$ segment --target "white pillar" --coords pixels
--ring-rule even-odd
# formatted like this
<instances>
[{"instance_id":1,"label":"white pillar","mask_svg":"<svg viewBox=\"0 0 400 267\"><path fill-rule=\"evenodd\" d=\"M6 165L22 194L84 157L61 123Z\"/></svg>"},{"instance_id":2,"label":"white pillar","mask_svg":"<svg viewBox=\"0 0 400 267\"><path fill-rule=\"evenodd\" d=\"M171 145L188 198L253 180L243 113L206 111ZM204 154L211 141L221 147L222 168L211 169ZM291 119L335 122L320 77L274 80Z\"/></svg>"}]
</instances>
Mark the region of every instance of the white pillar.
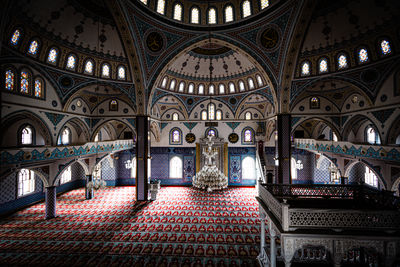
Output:
<instances>
[{"instance_id":1,"label":"white pillar","mask_svg":"<svg viewBox=\"0 0 400 267\"><path fill-rule=\"evenodd\" d=\"M270 228L269 230L270 236L270 253L271 267L276 267L276 233L274 229Z\"/></svg>"}]
</instances>

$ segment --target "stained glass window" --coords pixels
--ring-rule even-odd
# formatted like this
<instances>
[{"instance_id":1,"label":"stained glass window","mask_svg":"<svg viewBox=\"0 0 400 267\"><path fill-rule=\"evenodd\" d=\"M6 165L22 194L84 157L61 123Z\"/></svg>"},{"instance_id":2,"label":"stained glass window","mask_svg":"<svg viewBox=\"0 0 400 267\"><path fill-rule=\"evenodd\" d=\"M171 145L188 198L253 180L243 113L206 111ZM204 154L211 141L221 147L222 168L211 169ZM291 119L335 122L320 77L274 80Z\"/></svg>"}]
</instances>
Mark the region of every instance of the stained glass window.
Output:
<instances>
[{"instance_id":1,"label":"stained glass window","mask_svg":"<svg viewBox=\"0 0 400 267\"><path fill-rule=\"evenodd\" d=\"M327 59L324 58L320 60L319 65L319 71L320 73L324 73L328 71L328 63Z\"/></svg>"},{"instance_id":2,"label":"stained glass window","mask_svg":"<svg viewBox=\"0 0 400 267\"><path fill-rule=\"evenodd\" d=\"M261 77L262 76L258 75L256 77L258 85L258 86L262 87L260 86L263 86L263 82Z\"/></svg>"},{"instance_id":3,"label":"stained glass window","mask_svg":"<svg viewBox=\"0 0 400 267\"><path fill-rule=\"evenodd\" d=\"M172 120L176 121L180 118L179 117L178 113L173 113L172 118Z\"/></svg>"},{"instance_id":4,"label":"stained glass window","mask_svg":"<svg viewBox=\"0 0 400 267\"><path fill-rule=\"evenodd\" d=\"M202 84L200 84L198 88L198 94L204 94L204 85Z\"/></svg>"},{"instance_id":5,"label":"stained glass window","mask_svg":"<svg viewBox=\"0 0 400 267\"><path fill-rule=\"evenodd\" d=\"M20 88L20 92L28 94L29 92L29 78L30 80L29 73L26 71L21 71Z\"/></svg>"},{"instance_id":6,"label":"stained glass window","mask_svg":"<svg viewBox=\"0 0 400 267\"><path fill-rule=\"evenodd\" d=\"M208 12L208 23L211 24L216 24L216 9L214 8L210 8Z\"/></svg>"},{"instance_id":7,"label":"stained glass window","mask_svg":"<svg viewBox=\"0 0 400 267\"><path fill-rule=\"evenodd\" d=\"M338 61L338 67L339 69L343 69L348 67L348 64L346 55L342 54L340 56L339 54Z\"/></svg>"},{"instance_id":8,"label":"stained glass window","mask_svg":"<svg viewBox=\"0 0 400 267\"><path fill-rule=\"evenodd\" d=\"M246 120L251 120L252 116L251 112L246 112L245 117Z\"/></svg>"},{"instance_id":9,"label":"stained glass window","mask_svg":"<svg viewBox=\"0 0 400 267\"><path fill-rule=\"evenodd\" d=\"M254 82L252 78L249 78L248 81L249 89L254 89L255 85L254 87Z\"/></svg>"},{"instance_id":10,"label":"stained glass window","mask_svg":"<svg viewBox=\"0 0 400 267\"><path fill-rule=\"evenodd\" d=\"M173 18L176 20L177 20L181 21L182 19L182 5L177 3L176 5L175 3L174 10L174 14Z\"/></svg>"},{"instance_id":11,"label":"stained glass window","mask_svg":"<svg viewBox=\"0 0 400 267\"><path fill-rule=\"evenodd\" d=\"M35 97L39 97L38 98L42 97L42 92L43 88L42 90L43 85L41 80L37 79L35 81L35 86L34 93Z\"/></svg>"},{"instance_id":12,"label":"stained glass window","mask_svg":"<svg viewBox=\"0 0 400 267\"><path fill-rule=\"evenodd\" d=\"M229 89L230 93L235 93L235 86L233 82L230 82L229 85Z\"/></svg>"},{"instance_id":13,"label":"stained glass window","mask_svg":"<svg viewBox=\"0 0 400 267\"><path fill-rule=\"evenodd\" d=\"M69 55L67 61L67 68L71 70L74 70L76 65L76 57L73 55Z\"/></svg>"},{"instance_id":14,"label":"stained glass window","mask_svg":"<svg viewBox=\"0 0 400 267\"><path fill-rule=\"evenodd\" d=\"M224 94L225 92L225 85L223 84L219 84L219 92L220 94Z\"/></svg>"},{"instance_id":15,"label":"stained glass window","mask_svg":"<svg viewBox=\"0 0 400 267\"><path fill-rule=\"evenodd\" d=\"M85 65L85 72L89 74L92 74L93 73L93 69L94 65L92 61L90 60L88 60Z\"/></svg>"},{"instance_id":16,"label":"stained glass window","mask_svg":"<svg viewBox=\"0 0 400 267\"><path fill-rule=\"evenodd\" d=\"M25 145L29 144L28 145L33 143L33 134L32 129L28 126L21 131L21 144Z\"/></svg>"},{"instance_id":17,"label":"stained glass window","mask_svg":"<svg viewBox=\"0 0 400 267\"><path fill-rule=\"evenodd\" d=\"M191 13L191 23L196 24L200 23L199 22L199 9L197 7L193 7L195 8L192 8Z\"/></svg>"},{"instance_id":18,"label":"stained glass window","mask_svg":"<svg viewBox=\"0 0 400 267\"><path fill-rule=\"evenodd\" d=\"M301 75L306 76L310 74L310 63L308 62L304 62L301 67Z\"/></svg>"},{"instance_id":19,"label":"stained glass window","mask_svg":"<svg viewBox=\"0 0 400 267\"><path fill-rule=\"evenodd\" d=\"M158 0L157 3L157 12L161 14L164 14L165 10L165 0Z\"/></svg>"},{"instance_id":20,"label":"stained glass window","mask_svg":"<svg viewBox=\"0 0 400 267\"><path fill-rule=\"evenodd\" d=\"M232 22L233 20L233 7L230 5L228 5L225 9L225 22Z\"/></svg>"},{"instance_id":21,"label":"stained glass window","mask_svg":"<svg viewBox=\"0 0 400 267\"><path fill-rule=\"evenodd\" d=\"M204 109L201 114L202 121L203 120L207 120L207 113Z\"/></svg>"},{"instance_id":22,"label":"stained glass window","mask_svg":"<svg viewBox=\"0 0 400 267\"><path fill-rule=\"evenodd\" d=\"M58 54L58 53L57 49L53 48L51 48L48 55L48 62L52 63L56 63L57 58Z\"/></svg>"},{"instance_id":23,"label":"stained glass window","mask_svg":"<svg viewBox=\"0 0 400 267\"><path fill-rule=\"evenodd\" d=\"M183 81L181 82L180 82L178 91L181 92L185 91L184 90L185 85Z\"/></svg>"},{"instance_id":24,"label":"stained glass window","mask_svg":"<svg viewBox=\"0 0 400 267\"><path fill-rule=\"evenodd\" d=\"M110 66L107 64L103 64L102 69L102 76L108 78L110 77Z\"/></svg>"},{"instance_id":25,"label":"stained glass window","mask_svg":"<svg viewBox=\"0 0 400 267\"><path fill-rule=\"evenodd\" d=\"M172 142L175 143L180 143L180 132L178 130L174 130L172 134Z\"/></svg>"},{"instance_id":26,"label":"stained glass window","mask_svg":"<svg viewBox=\"0 0 400 267\"><path fill-rule=\"evenodd\" d=\"M263 9L269 6L269 0L260 0L261 8L262 9Z\"/></svg>"},{"instance_id":27,"label":"stained glass window","mask_svg":"<svg viewBox=\"0 0 400 267\"><path fill-rule=\"evenodd\" d=\"M175 88L176 81L177 80L173 79L170 84L170 85L169 89L172 90L176 89Z\"/></svg>"},{"instance_id":28,"label":"stained glass window","mask_svg":"<svg viewBox=\"0 0 400 267\"><path fill-rule=\"evenodd\" d=\"M222 118L222 111L221 110L217 110L216 115L216 120L221 120Z\"/></svg>"},{"instance_id":29,"label":"stained glass window","mask_svg":"<svg viewBox=\"0 0 400 267\"><path fill-rule=\"evenodd\" d=\"M215 120L215 105L213 104L209 104L208 107L208 116L209 120Z\"/></svg>"},{"instance_id":30,"label":"stained glass window","mask_svg":"<svg viewBox=\"0 0 400 267\"><path fill-rule=\"evenodd\" d=\"M367 62L368 60L368 52L365 48L361 48L363 49L360 49L358 53L359 61L361 63Z\"/></svg>"},{"instance_id":31,"label":"stained glass window","mask_svg":"<svg viewBox=\"0 0 400 267\"><path fill-rule=\"evenodd\" d=\"M191 94L194 92L194 84L192 83L190 83L188 89L188 93L192 93Z\"/></svg>"},{"instance_id":32,"label":"stained glass window","mask_svg":"<svg viewBox=\"0 0 400 267\"><path fill-rule=\"evenodd\" d=\"M320 102L318 97L312 97L310 100L310 109L316 109L320 108Z\"/></svg>"},{"instance_id":33,"label":"stained glass window","mask_svg":"<svg viewBox=\"0 0 400 267\"><path fill-rule=\"evenodd\" d=\"M17 45L20 39L21 34L20 30L16 29L18 30L15 30L11 38L11 44L16 45Z\"/></svg>"},{"instance_id":34,"label":"stained glass window","mask_svg":"<svg viewBox=\"0 0 400 267\"><path fill-rule=\"evenodd\" d=\"M251 15L251 10L250 1L246 0L242 3L242 7L243 17L246 17Z\"/></svg>"},{"instance_id":35,"label":"stained glass window","mask_svg":"<svg viewBox=\"0 0 400 267\"><path fill-rule=\"evenodd\" d=\"M36 55L38 51L38 45L39 47L38 41L34 40L30 43L30 44L29 48L28 53L32 55Z\"/></svg>"},{"instance_id":36,"label":"stained glass window","mask_svg":"<svg viewBox=\"0 0 400 267\"><path fill-rule=\"evenodd\" d=\"M252 134L251 130L247 129L246 131L245 129L244 136L244 142L250 142L254 141L252 139Z\"/></svg>"},{"instance_id":37,"label":"stained glass window","mask_svg":"<svg viewBox=\"0 0 400 267\"><path fill-rule=\"evenodd\" d=\"M14 76L15 76L13 71L9 69L9 70L6 71L5 76L5 87L7 90L12 91L14 90Z\"/></svg>"},{"instance_id":38,"label":"stained glass window","mask_svg":"<svg viewBox=\"0 0 400 267\"><path fill-rule=\"evenodd\" d=\"M161 85L162 88L166 88L167 82L168 82L168 78L166 77L164 77L164 78Z\"/></svg>"},{"instance_id":39,"label":"stained glass window","mask_svg":"<svg viewBox=\"0 0 400 267\"><path fill-rule=\"evenodd\" d=\"M210 129L207 134L207 136L211 136L215 137L216 135L216 133L214 129Z\"/></svg>"},{"instance_id":40,"label":"stained glass window","mask_svg":"<svg viewBox=\"0 0 400 267\"><path fill-rule=\"evenodd\" d=\"M65 170L64 171L61 176L60 183L60 184L64 184L71 181L72 175L71 170L71 166L70 166Z\"/></svg>"},{"instance_id":41,"label":"stained glass window","mask_svg":"<svg viewBox=\"0 0 400 267\"><path fill-rule=\"evenodd\" d=\"M391 47L389 41L385 40L382 40L380 46L381 44L381 48L382 54L386 55L391 53Z\"/></svg>"},{"instance_id":42,"label":"stained glass window","mask_svg":"<svg viewBox=\"0 0 400 267\"><path fill-rule=\"evenodd\" d=\"M239 87L240 91L244 91L245 90L245 86L243 81L239 81Z\"/></svg>"},{"instance_id":43,"label":"stained glass window","mask_svg":"<svg viewBox=\"0 0 400 267\"><path fill-rule=\"evenodd\" d=\"M111 100L110 103L110 111L118 111L118 104L117 100L113 99L115 100Z\"/></svg>"},{"instance_id":44,"label":"stained glass window","mask_svg":"<svg viewBox=\"0 0 400 267\"><path fill-rule=\"evenodd\" d=\"M214 94L215 92L215 86L211 84L209 87L209 94Z\"/></svg>"},{"instance_id":45,"label":"stained glass window","mask_svg":"<svg viewBox=\"0 0 400 267\"><path fill-rule=\"evenodd\" d=\"M118 69L118 79L123 80L125 80L126 76L126 74L125 67L121 66L119 66Z\"/></svg>"},{"instance_id":46,"label":"stained glass window","mask_svg":"<svg viewBox=\"0 0 400 267\"><path fill-rule=\"evenodd\" d=\"M18 174L18 196L21 196L34 192L35 188L35 184L34 173L32 170L25 169L21 169L19 173Z\"/></svg>"}]
</instances>

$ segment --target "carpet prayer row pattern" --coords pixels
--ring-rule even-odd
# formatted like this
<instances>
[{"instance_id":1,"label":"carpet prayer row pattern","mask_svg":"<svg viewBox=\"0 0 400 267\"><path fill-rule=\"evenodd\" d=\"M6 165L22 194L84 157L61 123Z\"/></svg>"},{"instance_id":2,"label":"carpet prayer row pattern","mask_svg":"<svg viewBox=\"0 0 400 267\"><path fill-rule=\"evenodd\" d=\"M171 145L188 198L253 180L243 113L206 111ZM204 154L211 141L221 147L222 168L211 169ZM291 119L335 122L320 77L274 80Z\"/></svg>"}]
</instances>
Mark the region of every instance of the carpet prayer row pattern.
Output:
<instances>
[{"instance_id":1,"label":"carpet prayer row pattern","mask_svg":"<svg viewBox=\"0 0 400 267\"><path fill-rule=\"evenodd\" d=\"M259 254L260 232L260 225L258 209L254 188L231 188L218 192L206 192L187 187L162 187L155 202L135 203L135 187L110 187L96 192L93 200L84 200L84 189L74 190L57 197L57 218L44 221L44 203L34 205L0 221L0 264L10 266L184 266L257 266L255 257Z\"/></svg>"}]
</instances>

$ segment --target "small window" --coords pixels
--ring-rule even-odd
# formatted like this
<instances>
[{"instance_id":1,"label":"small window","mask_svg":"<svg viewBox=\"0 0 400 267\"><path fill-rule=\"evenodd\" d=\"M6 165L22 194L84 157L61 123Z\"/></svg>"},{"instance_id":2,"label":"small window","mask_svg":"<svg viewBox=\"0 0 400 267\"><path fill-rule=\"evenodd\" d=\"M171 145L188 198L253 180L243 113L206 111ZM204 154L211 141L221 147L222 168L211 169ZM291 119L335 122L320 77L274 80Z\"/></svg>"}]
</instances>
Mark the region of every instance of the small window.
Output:
<instances>
[{"instance_id":1,"label":"small window","mask_svg":"<svg viewBox=\"0 0 400 267\"><path fill-rule=\"evenodd\" d=\"M230 82L229 85L229 92L231 93L235 93L235 86L233 82Z\"/></svg>"},{"instance_id":2,"label":"small window","mask_svg":"<svg viewBox=\"0 0 400 267\"><path fill-rule=\"evenodd\" d=\"M215 120L215 104L212 103L208 105L208 119L211 120Z\"/></svg>"},{"instance_id":3,"label":"small window","mask_svg":"<svg viewBox=\"0 0 400 267\"><path fill-rule=\"evenodd\" d=\"M311 98L310 99L310 109L319 109L320 107L320 101L318 97L313 97Z\"/></svg>"},{"instance_id":4,"label":"small window","mask_svg":"<svg viewBox=\"0 0 400 267\"><path fill-rule=\"evenodd\" d=\"M176 5L175 3L174 9L174 13L173 18L176 20L181 21L182 19L182 5L178 3Z\"/></svg>"},{"instance_id":5,"label":"small window","mask_svg":"<svg viewBox=\"0 0 400 267\"><path fill-rule=\"evenodd\" d=\"M233 8L232 5L229 5L225 7L225 21L226 23L231 22L234 20L233 12Z\"/></svg>"},{"instance_id":6,"label":"small window","mask_svg":"<svg viewBox=\"0 0 400 267\"><path fill-rule=\"evenodd\" d=\"M28 53L28 54L35 55L37 54L39 48L39 44L37 40L33 40L30 44L29 46Z\"/></svg>"},{"instance_id":7,"label":"small window","mask_svg":"<svg viewBox=\"0 0 400 267\"><path fill-rule=\"evenodd\" d=\"M10 41L12 45L16 46L19 42L21 35L21 31L18 29L16 29L13 34Z\"/></svg>"},{"instance_id":8,"label":"small window","mask_svg":"<svg viewBox=\"0 0 400 267\"><path fill-rule=\"evenodd\" d=\"M175 89L176 81L177 80L173 79L170 84L170 85L169 89L173 91Z\"/></svg>"},{"instance_id":9,"label":"small window","mask_svg":"<svg viewBox=\"0 0 400 267\"><path fill-rule=\"evenodd\" d=\"M85 66L84 72L87 74L93 74L94 64L92 60L87 60Z\"/></svg>"},{"instance_id":10,"label":"small window","mask_svg":"<svg viewBox=\"0 0 400 267\"><path fill-rule=\"evenodd\" d=\"M161 85L162 88L166 88L168 80L168 78L166 77L164 77Z\"/></svg>"},{"instance_id":11,"label":"small window","mask_svg":"<svg viewBox=\"0 0 400 267\"><path fill-rule=\"evenodd\" d=\"M244 0L246 1L243 1L242 5L242 9L243 17L244 18L251 15L251 8L250 1L248 0Z\"/></svg>"},{"instance_id":12,"label":"small window","mask_svg":"<svg viewBox=\"0 0 400 267\"><path fill-rule=\"evenodd\" d=\"M198 8L197 7L193 7L191 10L191 23L195 24L199 24L200 12Z\"/></svg>"},{"instance_id":13,"label":"small window","mask_svg":"<svg viewBox=\"0 0 400 267\"><path fill-rule=\"evenodd\" d=\"M256 75L257 82L259 87L263 86L263 81L260 75Z\"/></svg>"},{"instance_id":14,"label":"small window","mask_svg":"<svg viewBox=\"0 0 400 267\"><path fill-rule=\"evenodd\" d=\"M21 144L24 145L32 145L33 143L33 132L31 127L30 126L26 126L26 127L22 129L21 134Z\"/></svg>"},{"instance_id":15,"label":"small window","mask_svg":"<svg viewBox=\"0 0 400 267\"><path fill-rule=\"evenodd\" d=\"M376 133L374 129L372 127L368 127L367 130L367 142L371 144L375 144L377 139Z\"/></svg>"},{"instance_id":16,"label":"small window","mask_svg":"<svg viewBox=\"0 0 400 267\"><path fill-rule=\"evenodd\" d=\"M248 81L249 89L254 89L255 88L253 79L252 78L248 78Z\"/></svg>"},{"instance_id":17,"label":"small window","mask_svg":"<svg viewBox=\"0 0 400 267\"><path fill-rule=\"evenodd\" d=\"M359 63L364 63L368 61L369 59L368 52L366 48L361 48L358 52L358 59Z\"/></svg>"},{"instance_id":18,"label":"small window","mask_svg":"<svg viewBox=\"0 0 400 267\"><path fill-rule=\"evenodd\" d=\"M208 12L208 24L216 24L217 22L216 13L216 9L214 8L210 8Z\"/></svg>"},{"instance_id":19,"label":"small window","mask_svg":"<svg viewBox=\"0 0 400 267\"><path fill-rule=\"evenodd\" d=\"M321 60L320 58L319 65L319 73L324 73L328 72L328 60L326 58L322 58Z\"/></svg>"},{"instance_id":20,"label":"small window","mask_svg":"<svg viewBox=\"0 0 400 267\"><path fill-rule=\"evenodd\" d=\"M102 77L105 78L110 78L110 65L106 64L103 64L102 69Z\"/></svg>"},{"instance_id":21,"label":"small window","mask_svg":"<svg viewBox=\"0 0 400 267\"><path fill-rule=\"evenodd\" d=\"M6 90L13 91L14 89L15 79L15 75L13 70L9 69L5 72L5 88Z\"/></svg>"},{"instance_id":22,"label":"small window","mask_svg":"<svg viewBox=\"0 0 400 267\"><path fill-rule=\"evenodd\" d=\"M268 7L269 5L269 0L260 0L261 9L264 9Z\"/></svg>"},{"instance_id":23,"label":"small window","mask_svg":"<svg viewBox=\"0 0 400 267\"><path fill-rule=\"evenodd\" d=\"M61 135L61 145L69 145L70 141L70 137L71 133L69 129L69 128L66 127L63 131Z\"/></svg>"},{"instance_id":24,"label":"small window","mask_svg":"<svg viewBox=\"0 0 400 267\"><path fill-rule=\"evenodd\" d=\"M389 41L385 40L382 40L380 44L381 48L381 51L383 55L387 55L391 53L391 47Z\"/></svg>"},{"instance_id":25,"label":"small window","mask_svg":"<svg viewBox=\"0 0 400 267\"><path fill-rule=\"evenodd\" d=\"M35 183L34 172L31 170L25 169L21 169L18 174L18 196L20 197L31 193L35 191Z\"/></svg>"},{"instance_id":26,"label":"small window","mask_svg":"<svg viewBox=\"0 0 400 267\"><path fill-rule=\"evenodd\" d=\"M240 91L245 91L245 87L244 82L240 80L239 83L239 87Z\"/></svg>"},{"instance_id":27,"label":"small window","mask_svg":"<svg viewBox=\"0 0 400 267\"><path fill-rule=\"evenodd\" d=\"M185 84L183 81L181 82L180 82L178 91L180 92L184 92Z\"/></svg>"},{"instance_id":28,"label":"small window","mask_svg":"<svg viewBox=\"0 0 400 267\"><path fill-rule=\"evenodd\" d=\"M118 104L117 100L114 99L110 101L109 108L110 111L118 111Z\"/></svg>"},{"instance_id":29,"label":"small window","mask_svg":"<svg viewBox=\"0 0 400 267\"><path fill-rule=\"evenodd\" d=\"M207 120L207 113L204 109L201 113L201 116L202 120Z\"/></svg>"},{"instance_id":30,"label":"small window","mask_svg":"<svg viewBox=\"0 0 400 267\"><path fill-rule=\"evenodd\" d=\"M296 180L297 179L297 175L298 169L296 166L297 164L295 158L292 157L291 160L291 166L290 164L291 170L291 178L292 180ZM301 163L300 159L299 162Z\"/></svg>"},{"instance_id":31,"label":"small window","mask_svg":"<svg viewBox=\"0 0 400 267\"><path fill-rule=\"evenodd\" d=\"M58 54L58 50L55 48L51 48L49 51L49 52L47 60L50 63L55 64L57 60Z\"/></svg>"},{"instance_id":32,"label":"small window","mask_svg":"<svg viewBox=\"0 0 400 267\"><path fill-rule=\"evenodd\" d=\"M181 158L177 156L175 156L170 159L170 178L177 179L181 179L183 176L183 163Z\"/></svg>"},{"instance_id":33,"label":"small window","mask_svg":"<svg viewBox=\"0 0 400 267\"><path fill-rule=\"evenodd\" d=\"M245 128L242 132L242 143L245 144L252 144L254 143L254 139L253 132L251 129L247 128Z\"/></svg>"},{"instance_id":34,"label":"small window","mask_svg":"<svg viewBox=\"0 0 400 267\"><path fill-rule=\"evenodd\" d=\"M123 80L127 79L126 78L126 71L124 66L119 66L117 71L118 73L118 79Z\"/></svg>"},{"instance_id":35,"label":"small window","mask_svg":"<svg viewBox=\"0 0 400 267\"><path fill-rule=\"evenodd\" d=\"M182 138L181 131L179 129L175 128L171 130L170 137L170 143L173 144L181 144L182 140Z\"/></svg>"},{"instance_id":36,"label":"small window","mask_svg":"<svg viewBox=\"0 0 400 267\"><path fill-rule=\"evenodd\" d=\"M365 166L365 177L364 179L365 183L371 186L378 188L378 179L374 172L367 166Z\"/></svg>"},{"instance_id":37,"label":"small window","mask_svg":"<svg viewBox=\"0 0 400 267\"><path fill-rule=\"evenodd\" d=\"M213 129L209 129L207 133L207 138L209 136L216 137L217 135L215 130Z\"/></svg>"},{"instance_id":38,"label":"small window","mask_svg":"<svg viewBox=\"0 0 400 267\"><path fill-rule=\"evenodd\" d=\"M192 94L193 92L194 94L194 84L192 83L190 83L188 87L188 93Z\"/></svg>"},{"instance_id":39,"label":"small window","mask_svg":"<svg viewBox=\"0 0 400 267\"><path fill-rule=\"evenodd\" d=\"M136 178L136 157L134 157L131 162L131 176L132 178Z\"/></svg>"},{"instance_id":40,"label":"small window","mask_svg":"<svg viewBox=\"0 0 400 267\"><path fill-rule=\"evenodd\" d=\"M348 63L347 56L344 54L340 54L338 57L338 69L344 69L348 67Z\"/></svg>"},{"instance_id":41,"label":"small window","mask_svg":"<svg viewBox=\"0 0 400 267\"><path fill-rule=\"evenodd\" d=\"M76 66L76 56L72 55L69 55L67 61L67 66L66 64L67 69L71 70L75 70Z\"/></svg>"},{"instance_id":42,"label":"small window","mask_svg":"<svg viewBox=\"0 0 400 267\"><path fill-rule=\"evenodd\" d=\"M225 94L225 85L223 84L219 84L219 93L221 94Z\"/></svg>"},{"instance_id":43,"label":"small window","mask_svg":"<svg viewBox=\"0 0 400 267\"><path fill-rule=\"evenodd\" d=\"M96 165L95 166L93 172L93 179L100 180L98 179L102 179L101 178L102 162L100 162Z\"/></svg>"},{"instance_id":44,"label":"small window","mask_svg":"<svg viewBox=\"0 0 400 267\"><path fill-rule=\"evenodd\" d=\"M21 71L20 82L20 92L25 94L29 94L30 92L30 74L26 71Z\"/></svg>"},{"instance_id":45,"label":"small window","mask_svg":"<svg viewBox=\"0 0 400 267\"><path fill-rule=\"evenodd\" d=\"M248 179L255 180L256 178L256 170L255 161L253 157L247 156L242 160L242 179Z\"/></svg>"},{"instance_id":46,"label":"small window","mask_svg":"<svg viewBox=\"0 0 400 267\"><path fill-rule=\"evenodd\" d=\"M98 142L101 141L101 133L100 131L98 132L97 132L96 136L95 134L94 142Z\"/></svg>"},{"instance_id":47,"label":"small window","mask_svg":"<svg viewBox=\"0 0 400 267\"><path fill-rule=\"evenodd\" d=\"M64 171L61 176L60 183L60 184L64 184L71 181L72 179L71 166L70 166L65 170Z\"/></svg>"},{"instance_id":48,"label":"small window","mask_svg":"<svg viewBox=\"0 0 400 267\"><path fill-rule=\"evenodd\" d=\"M36 79L34 85L34 96L38 98L41 98L43 95L43 83L40 79Z\"/></svg>"},{"instance_id":49,"label":"small window","mask_svg":"<svg viewBox=\"0 0 400 267\"><path fill-rule=\"evenodd\" d=\"M310 63L308 62L303 62L301 66L301 74L302 76L306 76L310 75Z\"/></svg>"},{"instance_id":50,"label":"small window","mask_svg":"<svg viewBox=\"0 0 400 267\"><path fill-rule=\"evenodd\" d=\"M245 119L247 120L251 120L252 119L252 115L251 112L246 112L245 115Z\"/></svg>"},{"instance_id":51,"label":"small window","mask_svg":"<svg viewBox=\"0 0 400 267\"><path fill-rule=\"evenodd\" d=\"M223 115L222 116L222 111L221 110L217 110L216 115L216 120L221 120Z\"/></svg>"},{"instance_id":52,"label":"small window","mask_svg":"<svg viewBox=\"0 0 400 267\"><path fill-rule=\"evenodd\" d=\"M145 5L147 5L147 0L139 0Z\"/></svg>"},{"instance_id":53,"label":"small window","mask_svg":"<svg viewBox=\"0 0 400 267\"><path fill-rule=\"evenodd\" d=\"M334 142L338 142L338 138L336 134L333 132L332 133L332 139Z\"/></svg>"},{"instance_id":54,"label":"small window","mask_svg":"<svg viewBox=\"0 0 400 267\"><path fill-rule=\"evenodd\" d=\"M161 14L164 14L165 12L165 0L157 0L157 12Z\"/></svg>"},{"instance_id":55,"label":"small window","mask_svg":"<svg viewBox=\"0 0 400 267\"><path fill-rule=\"evenodd\" d=\"M198 88L198 94L204 94L204 85L202 84L200 84Z\"/></svg>"},{"instance_id":56,"label":"small window","mask_svg":"<svg viewBox=\"0 0 400 267\"><path fill-rule=\"evenodd\" d=\"M179 120L179 116L178 113L173 113L172 118L172 120L176 121Z\"/></svg>"},{"instance_id":57,"label":"small window","mask_svg":"<svg viewBox=\"0 0 400 267\"><path fill-rule=\"evenodd\" d=\"M212 83L210 86L209 84L209 94L214 94L215 92L215 87Z\"/></svg>"}]
</instances>

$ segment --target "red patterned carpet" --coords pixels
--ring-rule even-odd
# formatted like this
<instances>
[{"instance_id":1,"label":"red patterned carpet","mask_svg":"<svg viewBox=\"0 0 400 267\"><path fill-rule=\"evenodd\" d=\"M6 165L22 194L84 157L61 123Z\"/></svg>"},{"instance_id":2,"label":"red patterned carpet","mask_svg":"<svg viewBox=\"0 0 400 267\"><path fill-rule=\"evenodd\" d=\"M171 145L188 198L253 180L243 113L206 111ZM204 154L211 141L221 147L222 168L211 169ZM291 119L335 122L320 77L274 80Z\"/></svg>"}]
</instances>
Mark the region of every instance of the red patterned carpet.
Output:
<instances>
[{"instance_id":1,"label":"red patterned carpet","mask_svg":"<svg viewBox=\"0 0 400 267\"><path fill-rule=\"evenodd\" d=\"M58 197L57 213L59 217L51 220L44 220L44 203L34 205L0 221L0 265L5 266L180 266L257 266L256 260L259 250L260 223L258 209L254 188L230 188L221 192L208 193L185 187L164 187L160 190L157 201L135 205L134 196L135 187L111 187L95 192L95 198L91 200L84 200L84 189L75 190Z\"/></svg>"}]
</instances>

